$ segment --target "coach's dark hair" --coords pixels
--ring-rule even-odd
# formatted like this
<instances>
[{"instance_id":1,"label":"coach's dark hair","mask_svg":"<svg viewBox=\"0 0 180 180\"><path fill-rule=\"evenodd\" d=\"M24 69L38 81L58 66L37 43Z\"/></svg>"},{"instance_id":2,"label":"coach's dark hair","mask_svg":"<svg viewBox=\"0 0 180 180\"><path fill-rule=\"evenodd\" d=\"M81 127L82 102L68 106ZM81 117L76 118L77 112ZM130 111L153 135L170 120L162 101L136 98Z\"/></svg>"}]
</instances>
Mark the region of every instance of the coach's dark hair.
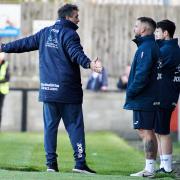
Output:
<instances>
[{"instance_id":1,"label":"coach's dark hair","mask_svg":"<svg viewBox=\"0 0 180 180\"><path fill-rule=\"evenodd\" d=\"M157 22L157 28L161 28L163 32L166 31L168 32L170 37L173 38L176 28L175 23L167 19L163 20L159 22Z\"/></svg>"},{"instance_id":2,"label":"coach's dark hair","mask_svg":"<svg viewBox=\"0 0 180 180\"><path fill-rule=\"evenodd\" d=\"M71 17L72 15L72 13L74 10L77 11L79 10L77 6L72 4L65 4L65 5L58 9L58 18L60 19L61 18L65 18L66 16Z\"/></svg>"},{"instance_id":3,"label":"coach's dark hair","mask_svg":"<svg viewBox=\"0 0 180 180\"><path fill-rule=\"evenodd\" d=\"M149 24L149 25L152 29L153 33L155 31L156 27L156 23L152 18L148 17L140 17L136 20L138 20L145 23Z\"/></svg>"}]
</instances>

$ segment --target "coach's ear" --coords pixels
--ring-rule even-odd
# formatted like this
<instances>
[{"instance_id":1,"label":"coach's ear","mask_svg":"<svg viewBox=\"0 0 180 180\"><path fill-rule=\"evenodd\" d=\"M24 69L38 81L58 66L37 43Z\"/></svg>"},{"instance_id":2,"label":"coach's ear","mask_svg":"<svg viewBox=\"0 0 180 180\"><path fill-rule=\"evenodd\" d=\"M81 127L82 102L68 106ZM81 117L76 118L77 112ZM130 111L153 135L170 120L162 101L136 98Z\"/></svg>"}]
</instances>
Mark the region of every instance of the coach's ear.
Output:
<instances>
[{"instance_id":1,"label":"coach's ear","mask_svg":"<svg viewBox=\"0 0 180 180\"><path fill-rule=\"evenodd\" d=\"M65 18L66 20L70 20L71 17L70 16L66 16Z\"/></svg>"},{"instance_id":2,"label":"coach's ear","mask_svg":"<svg viewBox=\"0 0 180 180\"><path fill-rule=\"evenodd\" d=\"M163 35L165 38L170 36L169 35L169 34L167 30L166 29L163 33Z\"/></svg>"}]
</instances>

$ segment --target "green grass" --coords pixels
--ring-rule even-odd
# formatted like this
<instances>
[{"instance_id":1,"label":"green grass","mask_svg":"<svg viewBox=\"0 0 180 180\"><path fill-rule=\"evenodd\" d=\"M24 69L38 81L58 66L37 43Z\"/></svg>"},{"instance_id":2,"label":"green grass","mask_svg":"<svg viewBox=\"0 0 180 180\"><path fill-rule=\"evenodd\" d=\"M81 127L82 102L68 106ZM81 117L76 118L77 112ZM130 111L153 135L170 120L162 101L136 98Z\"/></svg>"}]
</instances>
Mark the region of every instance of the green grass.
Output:
<instances>
[{"instance_id":1,"label":"green grass","mask_svg":"<svg viewBox=\"0 0 180 180\"><path fill-rule=\"evenodd\" d=\"M60 133L58 136L58 149L57 151L59 155L58 160L59 165L60 169L60 173L48 173L44 171L46 171L44 150L43 147L43 135L38 133L0 133L0 179L4 180L41 180L39 179L48 180L54 180L58 179L75 180L87 179L100 180L109 179L107 180L116 179L141 179L137 178L129 177L129 174L141 170L144 166L144 156L142 152L140 152L127 144L124 140L111 133L101 132L99 133L90 133L86 135L87 161L89 166L97 171L98 175L89 175L75 174L71 173L74 163L72 154L73 154L69 140L65 133ZM159 178L157 179L173 179L169 177Z\"/></svg>"}]
</instances>

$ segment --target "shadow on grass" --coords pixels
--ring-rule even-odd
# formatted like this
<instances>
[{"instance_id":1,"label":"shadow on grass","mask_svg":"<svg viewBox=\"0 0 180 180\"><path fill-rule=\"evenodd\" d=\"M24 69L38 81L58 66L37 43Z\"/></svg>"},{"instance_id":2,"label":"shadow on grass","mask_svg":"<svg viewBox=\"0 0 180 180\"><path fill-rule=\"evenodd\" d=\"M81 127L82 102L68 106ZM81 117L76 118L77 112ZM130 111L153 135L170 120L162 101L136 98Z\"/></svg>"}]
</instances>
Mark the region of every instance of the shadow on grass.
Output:
<instances>
[{"instance_id":1,"label":"shadow on grass","mask_svg":"<svg viewBox=\"0 0 180 180\"><path fill-rule=\"evenodd\" d=\"M174 173L170 174L158 174L154 177L156 178L160 178L158 179L163 178L169 178L167 177L175 179L175 177L176 177Z\"/></svg>"},{"instance_id":2,"label":"shadow on grass","mask_svg":"<svg viewBox=\"0 0 180 180\"><path fill-rule=\"evenodd\" d=\"M14 171L18 171L31 172L42 172L42 170L37 169L39 168L27 167L0 167L1 170L5 170Z\"/></svg>"}]
</instances>

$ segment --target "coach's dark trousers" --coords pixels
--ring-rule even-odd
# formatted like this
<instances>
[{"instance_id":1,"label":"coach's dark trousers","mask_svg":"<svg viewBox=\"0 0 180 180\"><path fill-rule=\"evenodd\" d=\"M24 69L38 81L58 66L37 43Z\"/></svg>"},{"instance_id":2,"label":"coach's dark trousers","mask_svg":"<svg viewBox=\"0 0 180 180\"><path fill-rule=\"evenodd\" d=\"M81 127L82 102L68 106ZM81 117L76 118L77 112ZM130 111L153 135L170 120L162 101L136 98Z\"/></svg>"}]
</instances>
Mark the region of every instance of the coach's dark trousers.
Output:
<instances>
[{"instance_id":1,"label":"coach's dark trousers","mask_svg":"<svg viewBox=\"0 0 180 180\"><path fill-rule=\"evenodd\" d=\"M44 145L46 153L46 155L47 165L57 161L56 146L57 148L57 138L58 128L61 118L63 119L64 125L69 135L70 140L74 151L74 158L76 162L75 168L76 167L82 167L85 163L85 141L84 126L82 108L82 104L67 104L55 102L44 102L43 105L44 128Z\"/></svg>"}]
</instances>

